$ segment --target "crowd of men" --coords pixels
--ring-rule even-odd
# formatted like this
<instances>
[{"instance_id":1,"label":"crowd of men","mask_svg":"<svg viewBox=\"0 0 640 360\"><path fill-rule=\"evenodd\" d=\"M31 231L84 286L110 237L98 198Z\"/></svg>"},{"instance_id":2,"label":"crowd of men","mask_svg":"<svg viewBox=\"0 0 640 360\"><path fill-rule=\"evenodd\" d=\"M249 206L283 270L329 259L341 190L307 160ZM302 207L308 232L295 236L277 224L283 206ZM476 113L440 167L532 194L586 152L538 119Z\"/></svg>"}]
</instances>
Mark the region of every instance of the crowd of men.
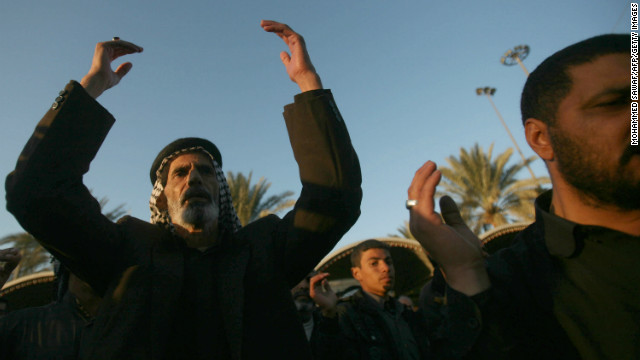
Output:
<instances>
[{"instance_id":1,"label":"crowd of men","mask_svg":"<svg viewBox=\"0 0 640 360\"><path fill-rule=\"evenodd\" d=\"M340 300L329 284L330 274L311 271L358 219L362 195L360 166L345 124L329 90L324 89L306 50L304 39L285 24L262 20L261 27L283 39L290 51L280 54L288 75L302 90L283 112L303 188L294 208L281 219L273 214L241 228L234 210L222 168L222 155L214 143L198 137L177 139L159 152L151 167L151 223L127 216L115 223L105 217L82 180L115 119L95 100L105 91L117 85L133 66L127 61L113 70L110 63L119 57L143 51L142 47L117 38L97 44L90 71L78 82L71 80L39 123L6 181L7 210L60 262L58 301L50 306L14 312L0 319L0 357L34 359L448 359L453 358L640 359L640 235L640 147L630 144L630 35L601 35L572 45L548 57L528 78L521 99L522 116L527 143L546 163L553 187L535 200L536 221L517 236L512 245L488 257L462 219L454 201L446 195L440 199L441 215L434 211L434 193L442 174L430 160L417 171L407 192L411 232L439 267L433 280L425 285L415 310L394 298L395 267L387 244L371 239L356 245L351 255L351 273L361 288ZM3 262L16 264L15 254L7 252Z\"/></svg>"}]
</instances>

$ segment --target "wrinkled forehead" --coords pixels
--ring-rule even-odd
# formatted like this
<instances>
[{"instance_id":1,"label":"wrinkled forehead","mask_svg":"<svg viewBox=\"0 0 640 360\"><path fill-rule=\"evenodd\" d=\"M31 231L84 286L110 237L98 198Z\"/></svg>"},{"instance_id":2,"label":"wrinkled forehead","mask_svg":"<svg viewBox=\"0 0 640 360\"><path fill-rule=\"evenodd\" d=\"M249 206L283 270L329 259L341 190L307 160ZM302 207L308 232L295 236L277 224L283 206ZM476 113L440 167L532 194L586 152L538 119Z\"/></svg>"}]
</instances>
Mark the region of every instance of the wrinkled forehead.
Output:
<instances>
[{"instance_id":1,"label":"wrinkled forehead","mask_svg":"<svg viewBox=\"0 0 640 360\"><path fill-rule=\"evenodd\" d=\"M212 166L215 170L215 161L212 155L202 148L195 148L197 149L181 150L168 156L162 160L159 168L156 172L162 184L166 184L167 179L167 175L171 169L173 169L178 165L182 166L195 159L200 163Z\"/></svg>"},{"instance_id":2,"label":"wrinkled forehead","mask_svg":"<svg viewBox=\"0 0 640 360\"><path fill-rule=\"evenodd\" d=\"M171 159L168 165L167 169L173 169L179 167L188 166L192 164L199 166L208 166L215 169L214 161L212 156L205 152L200 150L197 150L177 155Z\"/></svg>"}]
</instances>

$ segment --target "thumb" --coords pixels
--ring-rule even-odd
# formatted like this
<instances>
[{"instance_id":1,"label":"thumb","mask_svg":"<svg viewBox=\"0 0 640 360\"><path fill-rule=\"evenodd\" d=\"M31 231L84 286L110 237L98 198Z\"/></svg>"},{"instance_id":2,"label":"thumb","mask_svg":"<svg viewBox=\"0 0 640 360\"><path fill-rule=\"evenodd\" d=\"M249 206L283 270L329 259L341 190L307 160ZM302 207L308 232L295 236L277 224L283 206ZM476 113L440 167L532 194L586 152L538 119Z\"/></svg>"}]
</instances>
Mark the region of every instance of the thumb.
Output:
<instances>
[{"instance_id":1,"label":"thumb","mask_svg":"<svg viewBox=\"0 0 640 360\"><path fill-rule=\"evenodd\" d=\"M467 226L462 219L460 212L454 200L450 197L445 195L441 198L439 203L440 205L441 214L446 224L455 227L460 225Z\"/></svg>"},{"instance_id":2,"label":"thumb","mask_svg":"<svg viewBox=\"0 0 640 360\"><path fill-rule=\"evenodd\" d=\"M289 64L291 59L288 53L284 51L280 53L280 56L281 60L285 66L286 67L288 67Z\"/></svg>"},{"instance_id":3,"label":"thumb","mask_svg":"<svg viewBox=\"0 0 640 360\"><path fill-rule=\"evenodd\" d=\"M472 239L473 238L477 239L476 235L475 235L467 225L462 218L459 210L454 200L450 197L445 195L441 198L439 203L442 216L446 224L450 226L455 229L458 233L462 235L466 238ZM480 241L478 238L478 244Z\"/></svg>"},{"instance_id":4,"label":"thumb","mask_svg":"<svg viewBox=\"0 0 640 360\"><path fill-rule=\"evenodd\" d=\"M119 77L117 78L122 79L131 69L133 65L129 62L125 62L118 66L119 67L115 70L115 74Z\"/></svg>"}]
</instances>

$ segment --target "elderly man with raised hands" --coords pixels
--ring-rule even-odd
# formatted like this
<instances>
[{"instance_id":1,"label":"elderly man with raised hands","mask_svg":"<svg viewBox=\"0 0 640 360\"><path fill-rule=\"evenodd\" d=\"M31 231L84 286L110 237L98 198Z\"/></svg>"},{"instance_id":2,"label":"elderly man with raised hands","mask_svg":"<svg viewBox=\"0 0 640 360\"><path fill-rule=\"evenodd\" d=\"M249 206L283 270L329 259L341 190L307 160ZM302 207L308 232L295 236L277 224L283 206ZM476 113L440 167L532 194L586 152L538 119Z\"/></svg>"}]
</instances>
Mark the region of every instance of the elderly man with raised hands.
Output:
<instances>
[{"instance_id":1,"label":"elderly man with raised hands","mask_svg":"<svg viewBox=\"0 0 640 360\"><path fill-rule=\"evenodd\" d=\"M552 359L640 359L640 242L640 147L631 143L631 109L638 106L631 101L630 62L631 36L611 34L594 37L569 46L548 58L530 75L523 90L521 106L526 138L530 146L546 163L554 189L539 196L535 201L536 221L518 235L513 244L488 258L486 262L478 240L464 224L454 202L446 196L440 200L443 221L434 210L433 196L441 175L434 163L428 162L417 172L408 192L411 211L410 230L438 262L447 281L446 304L468 300L477 303L480 317L467 319L469 324L478 330L476 345L467 354L469 358Z\"/></svg>"},{"instance_id":2,"label":"elderly man with raised hands","mask_svg":"<svg viewBox=\"0 0 640 360\"><path fill-rule=\"evenodd\" d=\"M310 352L289 291L329 252L359 216L361 173L346 127L329 90L325 90L309 58L303 38L286 25L271 21L261 21L262 28L279 36L288 45L291 55L282 51L281 58L289 76L301 89L294 103L285 107L284 115L303 187L294 209L281 219L273 214L240 229L222 170L222 156L213 142L199 138L178 139L163 149L153 163L150 174L153 185L151 200L152 224L127 216L115 225L102 215L98 204L83 183L83 177L115 119L95 100L102 92L116 85L131 68L131 63L125 62L113 72L111 62L121 56L143 51L141 47L117 38L97 44L91 69L80 83L73 81L66 86L39 124L20 156L15 170L6 178L7 207L24 227L72 271L86 281L104 297L92 332L83 339L81 357L93 359L248 358L309 358Z\"/></svg>"}]
</instances>

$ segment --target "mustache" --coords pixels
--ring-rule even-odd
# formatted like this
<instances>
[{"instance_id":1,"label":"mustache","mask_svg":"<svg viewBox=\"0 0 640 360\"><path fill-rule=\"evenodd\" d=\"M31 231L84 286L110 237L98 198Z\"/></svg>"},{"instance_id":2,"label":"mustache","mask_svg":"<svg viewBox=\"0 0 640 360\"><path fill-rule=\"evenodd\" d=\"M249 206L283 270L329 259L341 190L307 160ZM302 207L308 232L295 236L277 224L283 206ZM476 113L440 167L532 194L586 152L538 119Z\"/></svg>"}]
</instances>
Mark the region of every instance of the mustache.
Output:
<instances>
[{"instance_id":1,"label":"mustache","mask_svg":"<svg viewBox=\"0 0 640 360\"><path fill-rule=\"evenodd\" d=\"M303 297L310 298L309 291L309 289L300 289L293 293L292 298L295 299L299 297Z\"/></svg>"},{"instance_id":2,"label":"mustache","mask_svg":"<svg viewBox=\"0 0 640 360\"><path fill-rule=\"evenodd\" d=\"M202 187L192 187L188 189L187 190L180 199L180 203L183 204L188 200L191 198L196 197L200 197L208 199L210 202L214 202L211 194Z\"/></svg>"},{"instance_id":3,"label":"mustache","mask_svg":"<svg viewBox=\"0 0 640 360\"><path fill-rule=\"evenodd\" d=\"M640 146L638 146L628 145L628 146L625 150L620 159L620 165L626 165L631 159L633 155L640 155Z\"/></svg>"}]
</instances>

